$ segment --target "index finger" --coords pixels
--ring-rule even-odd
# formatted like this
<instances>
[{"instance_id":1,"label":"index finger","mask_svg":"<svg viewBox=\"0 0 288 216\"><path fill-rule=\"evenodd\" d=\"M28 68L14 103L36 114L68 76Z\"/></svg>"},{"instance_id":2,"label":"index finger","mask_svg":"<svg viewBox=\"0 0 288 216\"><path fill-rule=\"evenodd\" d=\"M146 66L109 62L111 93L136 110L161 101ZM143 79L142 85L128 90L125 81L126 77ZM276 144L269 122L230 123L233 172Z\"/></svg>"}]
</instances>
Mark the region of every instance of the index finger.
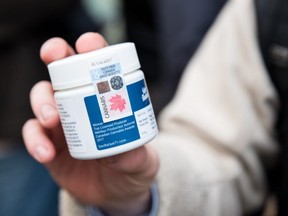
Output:
<instances>
[{"instance_id":1,"label":"index finger","mask_svg":"<svg viewBox=\"0 0 288 216\"><path fill-rule=\"evenodd\" d=\"M75 51L64 39L57 37L48 40L43 44L40 50L40 56L43 62L47 64L48 64L56 60L62 59L71 55L75 54ZM79 37L79 38L76 42L75 46L78 53L83 53L99 49L104 47L108 45L106 41L99 33L91 32L87 32Z\"/></svg>"},{"instance_id":2,"label":"index finger","mask_svg":"<svg viewBox=\"0 0 288 216\"><path fill-rule=\"evenodd\" d=\"M53 90L51 84L47 82L41 82L36 84L31 91L30 98L33 111L35 115L42 125L49 128L53 127L59 123L59 117L56 111L56 106L53 95ZM75 52L71 46L62 38L55 37L50 39L43 44L40 51L40 55L42 60L47 64L52 62L75 54ZM76 43L76 48L79 53L83 53L102 48L108 45L106 41L99 33L88 32L79 37Z\"/></svg>"}]
</instances>

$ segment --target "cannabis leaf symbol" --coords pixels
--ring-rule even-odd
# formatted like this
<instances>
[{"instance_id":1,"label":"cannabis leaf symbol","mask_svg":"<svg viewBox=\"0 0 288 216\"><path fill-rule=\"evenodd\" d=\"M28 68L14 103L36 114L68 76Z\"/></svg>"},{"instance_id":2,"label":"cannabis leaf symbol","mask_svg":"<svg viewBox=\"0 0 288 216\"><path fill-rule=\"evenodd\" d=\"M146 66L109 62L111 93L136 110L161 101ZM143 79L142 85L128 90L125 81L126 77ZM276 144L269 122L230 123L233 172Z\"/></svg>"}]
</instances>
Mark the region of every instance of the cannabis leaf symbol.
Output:
<instances>
[{"instance_id":1,"label":"cannabis leaf symbol","mask_svg":"<svg viewBox=\"0 0 288 216\"><path fill-rule=\"evenodd\" d=\"M118 108L121 113L125 108L125 104L126 104L125 98L124 100L120 95L116 94L116 96L112 96L112 98L108 101L112 103L111 104L110 110L115 110L116 112Z\"/></svg>"}]
</instances>

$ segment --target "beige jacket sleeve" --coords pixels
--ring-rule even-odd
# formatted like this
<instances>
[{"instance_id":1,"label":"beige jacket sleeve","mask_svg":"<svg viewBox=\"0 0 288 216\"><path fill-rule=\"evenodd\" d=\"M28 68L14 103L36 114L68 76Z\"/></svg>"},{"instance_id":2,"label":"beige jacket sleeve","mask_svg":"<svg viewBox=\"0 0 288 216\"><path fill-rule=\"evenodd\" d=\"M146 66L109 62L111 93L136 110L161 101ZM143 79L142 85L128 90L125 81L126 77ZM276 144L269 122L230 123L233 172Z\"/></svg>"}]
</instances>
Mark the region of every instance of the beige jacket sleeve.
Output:
<instances>
[{"instance_id":1,"label":"beige jacket sleeve","mask_svg":"<svg viewBox=\"0 0 288 216\"><path fill-rule=\"evenodd\" d=\"M264 166L272 164L277 152L277 145L273 139L273 129L277 97L263 64L257 43L254 5L252 0L231 0L226 5L200 47L198 52L187 67L175 98L162 114L160 122L161 133L154 143L161 157L161 168L157 179L160 197L160 205L159 216L182 215L228 216L243 215L258 208L263 201L266 191L266 184L264 174Z\"/></svg>"},{"instance_id":2,"label":"beige jacket sleeve","mask_svg":"<svg viewBox=\"0 0 288 216\"><path fill-rule=\"evenodd\" d=\"M266 183L264 175L264 166L272 165L277 153L277 144L273 138L273 130L277 101L277 96L263 65L256 39L255 16L253 0L230 0L223 9L213 26L208 33L198 51L186 69L175 97L162 113L159 122L160 134L151 144L159 151L161 166L156 180L158 187L160 200L158 216L173 216L177 215L186 216L196 215L207 216L235 216L250 212L258 208L264 200L266 193ZM71 197L66 196L62 201L62 211L67 215L72 216L68 209L71 204Z\"/></svg>"}]
</instances>

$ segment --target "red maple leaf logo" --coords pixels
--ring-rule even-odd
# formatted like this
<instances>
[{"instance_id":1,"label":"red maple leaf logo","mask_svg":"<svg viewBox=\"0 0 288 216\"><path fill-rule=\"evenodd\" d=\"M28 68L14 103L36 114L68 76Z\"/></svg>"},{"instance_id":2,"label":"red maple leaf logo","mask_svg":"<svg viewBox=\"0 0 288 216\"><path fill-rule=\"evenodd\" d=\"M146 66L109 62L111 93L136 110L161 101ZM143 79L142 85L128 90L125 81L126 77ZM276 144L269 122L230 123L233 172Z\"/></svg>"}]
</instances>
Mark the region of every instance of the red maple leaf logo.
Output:
<instances>
[{"instance_id":1,"label":"red maple leaf logo","mask_svg":"<svg viewBox=\"0 0 288 216\"><path fill-rule=\"evenodd\" d=\"M110 110L115 110L116 112L118 108L121 113L125 108L126 101L121 96L116 94L116 96L112 96L112 98L108 101L112 103L111 104Z\"/></svg>"}]
</instances>

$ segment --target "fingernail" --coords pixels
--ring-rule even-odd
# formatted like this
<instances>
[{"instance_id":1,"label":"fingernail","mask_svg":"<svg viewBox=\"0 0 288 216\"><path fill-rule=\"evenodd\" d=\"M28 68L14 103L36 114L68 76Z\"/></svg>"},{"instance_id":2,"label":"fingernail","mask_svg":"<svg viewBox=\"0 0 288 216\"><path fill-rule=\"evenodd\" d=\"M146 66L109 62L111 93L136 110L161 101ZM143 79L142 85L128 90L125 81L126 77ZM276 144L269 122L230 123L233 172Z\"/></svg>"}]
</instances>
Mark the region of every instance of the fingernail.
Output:
<instances>
[{"instance_id":1,"label":"fingernail","mask_svg":"<svg viewBox=\"0 0 288 216\"><path fill-rule=\"evenodd\" d=\"M54 117L57 113L55 109L55 108L50 105L44 105L41 110L41 116L44 121L45 121Z\"/></svg>"},{"instance_id":2,"label":"fingernail","mask_svg":"<svg viewBox=\"0 0 288 216\"><path fill-rule=\"evenodd\" d=\"M42 45L42 46L40 51L47 50L48 50L58 45L59 41L59 39L57 38L52 38L48 40Z\"/></svg>"},{"instance_id":3,"label":"fingernail","mask_svg":"<svg viewBox=\"0 0 288 216\"><path fill-rule=\"evenodd\" d=\"M41 162L42 161L46 159L48 155L48 149L46 147L39 145L41 146L37 146L36 149L35 157L37 160Z\"/></svg>"}]
</instances>

